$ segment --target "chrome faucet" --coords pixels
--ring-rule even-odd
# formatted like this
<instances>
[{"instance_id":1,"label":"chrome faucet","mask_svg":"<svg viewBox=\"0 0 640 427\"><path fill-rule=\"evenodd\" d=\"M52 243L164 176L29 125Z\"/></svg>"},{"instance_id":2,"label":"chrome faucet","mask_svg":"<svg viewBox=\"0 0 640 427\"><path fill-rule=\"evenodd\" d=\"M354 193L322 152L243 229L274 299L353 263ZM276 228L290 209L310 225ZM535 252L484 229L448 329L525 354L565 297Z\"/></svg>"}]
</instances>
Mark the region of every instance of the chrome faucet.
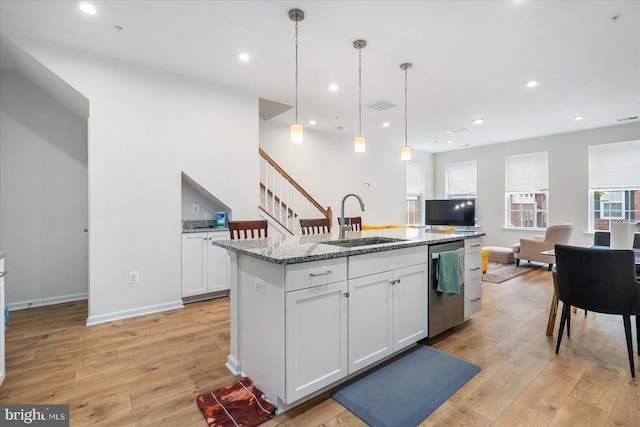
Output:
<instances>
[{"instance_id":1,"label":"chrome faucet","mask_svg":"<svg viewBox=\"0 0 640 427\"><path fill-rule=\"evenodd\" d=\"M344 209L345 201L349 196L353 196L357 198L359 202L362 211L365 212L365 206L361 198L357 194L350 193L345 196L342 200L341 206L340 237L341 240L345 238L345 231L351 228L351 226L345 223Z\"/></svg>"}]
</instances>

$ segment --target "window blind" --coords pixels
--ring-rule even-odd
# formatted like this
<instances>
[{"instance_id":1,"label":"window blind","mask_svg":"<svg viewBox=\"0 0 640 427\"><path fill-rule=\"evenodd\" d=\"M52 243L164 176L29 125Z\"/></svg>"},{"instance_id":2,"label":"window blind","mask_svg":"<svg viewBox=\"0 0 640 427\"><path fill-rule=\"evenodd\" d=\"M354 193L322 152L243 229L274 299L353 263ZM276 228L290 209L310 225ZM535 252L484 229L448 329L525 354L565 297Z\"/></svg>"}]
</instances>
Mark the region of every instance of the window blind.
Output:
<instances>
[{"instance_id":1,"label":"window blind","mask_svg":"<svg viewBox=\"0 0 640 427\"><path fill-rule=\"evenodd\" d=\"M477 195L477 160L470 160L468 161L446 163L446 195L450 195L462 194Z\"/></svg>"},{"instance_id":2,"label":"window blind","mask_svg":"<svg viewBox=\"0 0 640 427\"><path fill-rule=\"evenodd\" d=\"M505 156L505 192L532 193L548 190L548 152L540 152L517 155Z\"/></svg>"},{"instance_id":3,"label":"window blind","mask_svg":"<svg viewBox=\"0 0 640 427\"><path fill-rule=\"evenodd\" d=\"M629 189L640 188L640 140L589 146L589 188L593 190L616 189Z\"/></svg>"},{"instance_id":4,"label":"window blind","mask_svg":"<svg viewBox=\"0 0 640 427\"><path fill-rule=\"evenodd\" d=\"M406 161L407 183L407 194L418 195L423 193L424 183L424 179L423 164L418 162Z\"/></svg>"}]
</instances>

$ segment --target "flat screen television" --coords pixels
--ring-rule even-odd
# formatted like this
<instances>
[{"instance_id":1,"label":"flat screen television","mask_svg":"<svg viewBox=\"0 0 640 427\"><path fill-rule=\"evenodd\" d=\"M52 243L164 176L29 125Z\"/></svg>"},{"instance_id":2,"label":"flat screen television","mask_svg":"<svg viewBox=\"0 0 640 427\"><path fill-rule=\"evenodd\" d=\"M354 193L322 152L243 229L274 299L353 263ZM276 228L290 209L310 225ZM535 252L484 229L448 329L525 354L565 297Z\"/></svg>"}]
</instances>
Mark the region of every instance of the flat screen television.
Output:
<instances>
[{"instance_id":1,"label":"flat screen television","mask_svg":"<svg viewBox=\"0 0 640 427\"><path fill-rule=\"evenodd\" d=\"M475 200L469 200L444 199L440 200L426 200L425 219L426 225L473 226L475 226Z\"/></svg>"}]
</instances>

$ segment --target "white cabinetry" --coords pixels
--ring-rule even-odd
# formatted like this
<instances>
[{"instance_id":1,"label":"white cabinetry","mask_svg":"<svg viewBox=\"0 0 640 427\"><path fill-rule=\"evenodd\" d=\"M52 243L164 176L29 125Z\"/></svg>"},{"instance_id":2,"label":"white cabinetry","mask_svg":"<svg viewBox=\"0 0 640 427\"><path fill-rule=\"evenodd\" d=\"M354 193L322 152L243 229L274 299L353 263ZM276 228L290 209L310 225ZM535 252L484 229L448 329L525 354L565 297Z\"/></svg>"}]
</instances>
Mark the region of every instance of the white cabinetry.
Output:
<instances>
[{"instance_id":1,"label":"white cabinetry","mask_svg":"<svg viewBox=\"0 0 640 427\"><path fill-rule=\"evenodd\" d=\"M465 319L469 317L473 314L481 310L482 306L482 263L481 256L482 238L477 238L465 239L465 274L464 295L465 299L464 306L464 315Z\"/></svg>"},{"instance_id":2,"label":"white cabinetry","mask_svg":"<svg viewBox=\"0 0 640 427\"><path fill-rule=\"evenodd\" d=\"M373 253L291 264L280 264L239 253L233 255L231 261L232 295L237 295L237 345L233 341L233 328L228 365L234 373L249 376L254 382L280 410L285 410L373 364L426 337L428 328L428 246L418 246ZM232 321L234 300L232 296Z\"/></svg>"},{"instance_id":3,"label":"white cabinetry","mask_svg":"<svg viewBox=\"0 0 640 427\"><path fill-rule=\"evenodd\" d=\"M379 253L351 257L349 275L349 333L348 337L349 375L427 336L427 280L426 247L419 248L399 250L396 258L388 252L383 253L389 258L382 259ZM376 273L360 277L353 277L352 274L361 274L365 271Z\"/></svg>"},{"instance_id":4,"label":"white cabinetry","mask_svg":"<svg viewBox=\"0 0 640 427\"><path fill-rule=\"evenodd\" d=\"M292 402L304 397L313 392L329 385L347 375L347 304L346 300L347 282L341 281L336 283L308 288L286 293L286 392L287 401Z\"/></svg>"},{"instance_id":5,"label":"white cabinetry","mask_svg":"<svg viewBox=\"0 0 640 427\"><path fill-rule=\"evenodd\" d=\"M392 308L391 284L394 275L390 272L385 272L349 280L349 374L356 371L391 354L393 345L392 328L393 306Z\"/></svg>"},{"instance_id":6,"label":"white cabinetry","mask_svg":"<svg viewBox=\"0 0 640 427\"><path fill-rule=\"evenodd\" d=\"M229 233L220 231L220 232L182 233L182 297L190 297L229 289L229 258L226 250L212 245L210 241L227 239Z\"/></svg>"}]
</instances>

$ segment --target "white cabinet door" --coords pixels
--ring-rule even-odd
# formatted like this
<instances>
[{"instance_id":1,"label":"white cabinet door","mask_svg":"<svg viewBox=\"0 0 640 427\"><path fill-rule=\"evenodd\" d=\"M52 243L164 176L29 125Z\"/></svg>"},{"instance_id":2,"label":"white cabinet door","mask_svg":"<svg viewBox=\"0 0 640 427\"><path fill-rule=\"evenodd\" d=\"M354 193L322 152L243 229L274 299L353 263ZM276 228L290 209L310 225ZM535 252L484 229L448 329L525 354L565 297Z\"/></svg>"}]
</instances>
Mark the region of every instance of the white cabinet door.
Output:
<instances>
[{"instance_id":1,"label":"white cabinet door","mask_svg":"<svg viewBox=\"0 0 640 427\"><path fill-rule=\"evenodd\" d=\"M481 310L482 306L482 256L481 252L482 238L465 239L465 289L464 296L465 300L464 307L464 315L465 319L469 318L473 314Z\"/></svg>"},{"instance_id":2,"label":"white cabinet door","mask_svg":"<svg viewBox=\"0 0 640 427\"><path fill-rule=\"evenodd\" d=\"M211 244L211 241L218 240L228 240L228 232L212 232L207 234L207 243L206 247L207 255L207 292L213 292L222 291L230 289L229 272L229 259L228 250Z\"/></svg>"},{"instance_id":3,"label":"white cabinet door","mask_svg":"<svg viewBox=\"0 0 640 427\"><path fill-rule=\"evenodd\" d=\"M328 284L286 293L286 308L285 312L286 344L285 356L286 364L286 402L291 403L342 378L347 375L347 293L347 281Z\"/></svg>"},{"instance_id":4,"label":"white cabinet door","mask_svg":"<svg viewBox=\"0 0 640 427\"><path fill-rule=\"evenodd\" d=\"M349 375L391 354L393 343L391 326L393 311L391 293L391 283L394 275L390 272L386 272L349 280L349 296L348 300L349 316Z\"/></svg>"},{"instance_id":5,"label":"white cabinet door","mask_svg":"<svg viewBox=\"0 0 640 427\"><path fill-rule=\"evenodd\" d=\"M394 271L394 278L392 287L393 313L393 348L394 352L414 343L427 336L427 312L428 308L427 299L427 280L426 263L400 269Z\"/></svg>"},{"instance_id":6,"label":"white cabinet door","mask_svg":"<svg viewBox=\"0 0 640 427\"><path fill-rule=\"evenodd\" d=\"M465 295L464 314L465 318L466 318L481 310L482 306L482 282L469 285L465 285Z\"/></svg>"},{"instance_id":7,"label":"white cabinet door","mask_svg":"<svg viewBox=\"0 0 640 427\"><path fill-rule=\"evenodd\" d=\"M207 233L186 233L182 235L182 296L185 297L202 294L207 292L207 284L206 280L207 274L207 261L206 257Z\"/></svg>"}]
</instances>

